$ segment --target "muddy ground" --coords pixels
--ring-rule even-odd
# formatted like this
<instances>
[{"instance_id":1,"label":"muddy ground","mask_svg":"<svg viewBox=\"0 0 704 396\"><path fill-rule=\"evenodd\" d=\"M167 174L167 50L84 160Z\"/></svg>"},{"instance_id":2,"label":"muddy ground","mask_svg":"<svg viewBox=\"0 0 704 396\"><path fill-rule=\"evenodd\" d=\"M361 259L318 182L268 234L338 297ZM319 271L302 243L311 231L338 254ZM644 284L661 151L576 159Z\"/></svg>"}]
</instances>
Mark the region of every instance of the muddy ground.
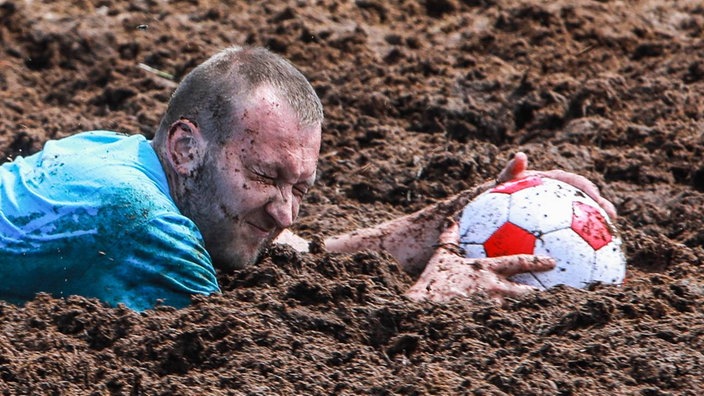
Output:
<instances>
[{"instance_id":1,"label":"muddy ground","mask_svg":"<svg viewBox=\"0 0 704 396\"><path fill-rule=\"evenodd\" d=\"M704 8L699 1L438 0L386 2L382 0L257 2L189 0L81 1L0 0L0 156L9 158L37 151L46 140L94 128L152 135L176 81L212 53L231 44L263 45L290 58L310 79L322 99L327 115L317 185L307 200L297 232L313 238L372 224L412 211L495 176L514 150L527 151L533 169L561 168L588 176L617 207L628 258L629 282L621 287L600 286L588 291L559 288L509 301L504 307L493 306L479 296L444 304L410 302L401 295L412 282L387 255L370 253L352 255L298 254L284 248L272 249L256 268L221 277L223 295L197 298L192 307L180 310L161 308L140 314L77 297L58 300L42 294L22 308L0 302L0 388L4 394L373 395L698 395L704 393L704 215L704 166L701 159L704 146Z\"/></svg>"}]
</instances>

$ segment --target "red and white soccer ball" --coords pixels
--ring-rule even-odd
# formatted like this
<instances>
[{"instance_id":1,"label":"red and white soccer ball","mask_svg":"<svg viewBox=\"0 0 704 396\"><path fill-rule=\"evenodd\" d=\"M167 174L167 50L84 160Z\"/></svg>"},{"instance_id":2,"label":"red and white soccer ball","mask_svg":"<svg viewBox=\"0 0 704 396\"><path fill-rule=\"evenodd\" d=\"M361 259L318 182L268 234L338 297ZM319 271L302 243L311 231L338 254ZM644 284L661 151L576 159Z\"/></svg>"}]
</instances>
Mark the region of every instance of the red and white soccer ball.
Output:
<instances>
[{"instance_id":1,"label":"red and white soccer ball","mask_svg":"<svg viewBox=\"0 0 704 396\"><path fill-rule=\"evenodd\" d=\"M532 272L515 275L511 279L519 283L527 284L543 289L562 284L582 289L592 283L619 284L625 279L626 262L619 237L608 216L597 203L580 190L566 183L552 179L535 176L502 184L480 195L464 208L460 221L460 244L470 258L493 257L517 254L533 254L553 257L557 263L554 269L544 272Z\"/></svg>"}]
</instances>

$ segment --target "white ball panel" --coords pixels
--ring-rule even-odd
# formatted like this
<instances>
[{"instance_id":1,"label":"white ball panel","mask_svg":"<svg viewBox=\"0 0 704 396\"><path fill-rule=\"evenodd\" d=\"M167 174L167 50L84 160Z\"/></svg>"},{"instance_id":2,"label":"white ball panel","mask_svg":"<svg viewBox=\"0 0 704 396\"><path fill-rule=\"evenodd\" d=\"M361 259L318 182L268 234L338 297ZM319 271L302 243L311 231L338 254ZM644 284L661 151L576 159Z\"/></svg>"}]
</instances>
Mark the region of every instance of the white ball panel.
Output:
<instances>
[{"instance_id":1,"label":"white ball panel","mask_svg":"<svg viewBox=\"0 0 704 396\"><path fill-rule=\"evenodd\" d=\"M482 244L468 244L460 243L460 245L465 251L466 257L473 258L482 258L486 257L486 252Z\"/></svg>"},{"instance_id":2,"label":"white ball panel","mask_svg":"<svg viewBox=\"0 0 704 396\"><path fill-rule=\"evenodd\" d=\"M595 265L593 266L592 278L594 282L598 281L609 284L619 284L623 282L626 274L626 259L621 245L622 241L618 237L614 237L611 242L600 249L596 253Z\"/></svg>"},{"instance_id":3,"label":"white ball panel","mask_svg":"<svg viewBox=\"0 0 704 396\"><path fill-rule=\"evenodd\" d=\"M595 259L595 251L580 237L570 229L562 229L545 235L536 242L535 254L554 257L556 261L556 266L553 270L533 274L541 284L551 286L562 284L578 288L582 288L591 283L592 270Z\"/></svg>"},{"instance_id":4,"label":"white ball panel","mask_svg":"<svg viewBox=\"0 0 704 396\"><path fill-rule=\"evenodd\" d=\"M482 243L486 240L502 225L507 221L509 208L510 196L506 194L494 193L485 193L480 195L466 206L463 211L461 216L459 225L460 239L461 243Z\"/></svg>"},{"instance_id":5,"label":"white ball panel","mask_svg":"<svg viewBox=\"0 0 704 396\"><path fill-rule=\"evenodd\" d=\"M566 197L574 194L574 189L567 185L550 179L543 179L544 184L519 191L511 195L511 207L509 217L509 221L538 235L570 226L572 217L572 201Z\"/></svg>"}]
</instances>

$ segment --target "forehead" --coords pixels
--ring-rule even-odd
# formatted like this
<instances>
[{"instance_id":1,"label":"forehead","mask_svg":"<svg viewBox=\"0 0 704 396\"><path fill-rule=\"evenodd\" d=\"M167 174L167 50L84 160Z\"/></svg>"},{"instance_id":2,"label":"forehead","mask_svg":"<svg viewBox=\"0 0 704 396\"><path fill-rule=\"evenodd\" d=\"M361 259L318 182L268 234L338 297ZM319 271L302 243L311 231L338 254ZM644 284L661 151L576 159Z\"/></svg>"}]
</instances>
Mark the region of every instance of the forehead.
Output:
<instances>
[{"instance_id":1,"label":"forehead","mask_svg":"<svg viewBox=\"0 0 704 396\"><path fill-rule=\"evenodd\" d=\"M245 100L236 115L233 126L236 131L233 144L240 149L240 154L244 160L269 164L275 163L284 166L291 166L307 168L315 168L317 161L320 145L320 125L310 126L300 125L298 118L288 102L282 99L274 90L265 87L259 89L249 98Z\"/></svg>"}]
</instances>

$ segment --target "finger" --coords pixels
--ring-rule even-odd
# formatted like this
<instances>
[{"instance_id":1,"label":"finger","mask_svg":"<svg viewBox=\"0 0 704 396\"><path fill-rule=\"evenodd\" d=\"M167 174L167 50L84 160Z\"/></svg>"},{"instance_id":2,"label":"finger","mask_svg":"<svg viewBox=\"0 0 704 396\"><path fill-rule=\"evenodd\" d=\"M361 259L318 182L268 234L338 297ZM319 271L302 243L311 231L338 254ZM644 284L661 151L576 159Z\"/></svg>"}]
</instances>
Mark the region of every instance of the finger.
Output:
<instances>
[{"instance_id":1,"label":"finger","mask_svg":"<svg viewBox=\"0 0 704 396\"><path fill-rule=\"evenodd\" d=\"M439 244L457 244L459 241L459 227L458 223L450 219L449 221L450 223L448 227L439 235L438 240Z\"/></svg>"},{"instance_id":2,"label":"finger","mask_svg":"<svg viewBox=\"0 0 704 396\"><path fill-rule=\"evenodd\" d=\"M486 260L488 261L488 267L492 272L506 276L511 276L521 273L534 271L538 272L550 270L555 267L556 263L554 259L550 257L529 255L522 254L520 255L514 255L497 257Z\"/></svg>"},{"instance_id":3,"label":"finger","mask_svg":"<svg viewBox=\"0 0 704 396\"><path fill-rule=\"evenodd\" d=\"M597 202L600 206L607 214L613 221L617 218L617 212L615 207L611 202L606 199L602 197L598 197Z\"/></svg>"},{"instance_id":4,"label":"finger","mask_svg":"<svg viewBox=\"0 0 704 396\"><path fill-rule=\"evenodd\" d=\"M519 284L514 282L506 281L499 284L496 289L492 290L492 294L495 293L505 297L515 297L523 295L534 292L540 291L539 289L533 286L523 284Z\"/></svg>"},{"instance_id":5,"label":"finger","mask_svg":"<svg viewBox=\"0 0 704 396\"><path fill-rule=\"evenodd\" d=\"M535 287L523 284L515 283L507 280L496 284L494 288L485 291L494 303L501 305L505 302L505 297L517 297L539 291L541 291Z\"/></svg>"},{"instance_id":6,"label":"finger","mask_svg":"<svg viewBox=\"0 0 704 396\"><path fill-rule=\"evenodd\" d=\"M527 155L522 152L517 152L514 156L508 163L504 169L502 170L497 178L497 183L501 183L512 180L517 179L522 177L523 172L525 172L527 168L528 164Z\"/></svg>"},{"instance_id":7,"label":"finger","mask_svg":"<svg viewBox=\"0 0 704 396\"><path fill-rule=\"evenodd\" d=\"M562 170L556 169L552 170L539 172L546 177L558 180L564 182L582 190L593 198L599 196L598 189L594 183L585 177L580 175Z\"/></svg>"}]
</instances>

